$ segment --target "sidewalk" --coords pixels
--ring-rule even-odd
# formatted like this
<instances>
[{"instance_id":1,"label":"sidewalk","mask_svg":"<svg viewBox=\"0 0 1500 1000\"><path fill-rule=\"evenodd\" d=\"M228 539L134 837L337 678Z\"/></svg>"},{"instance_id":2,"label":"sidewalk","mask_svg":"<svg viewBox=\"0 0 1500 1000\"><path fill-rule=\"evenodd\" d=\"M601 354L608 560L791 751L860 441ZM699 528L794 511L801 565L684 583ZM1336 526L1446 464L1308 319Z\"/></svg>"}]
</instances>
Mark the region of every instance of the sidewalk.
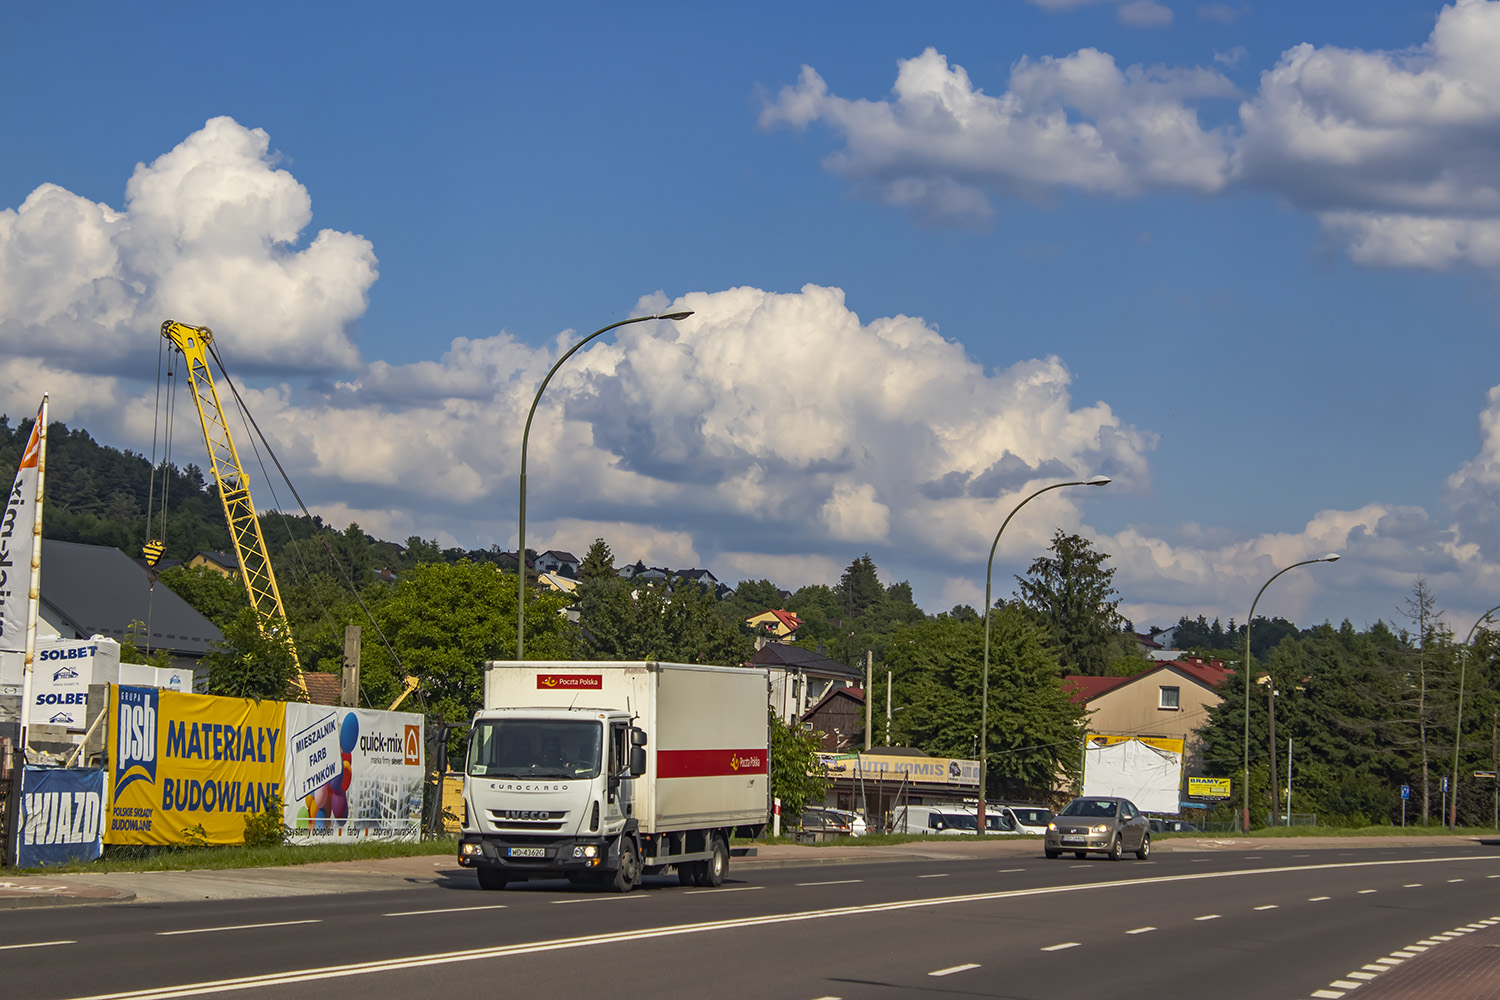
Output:
<instances>
[{"instance_id":1,"label":"sidewalk","mask_svg":"<svg viewBox=\"0 0 1500 1000\"><path fill-rule=\"evenodd\" d=\"M0 875L0 909L127 902L155 903L203 899L264 898L401 889L421 884L461 883L474 877L471 870L460 868L452 856L427 856L342 862L323 862L286 867L184 871L81 873L62 875ZM756 857L735 857L730 870L930 859L934 860L1041 855L1040 837L947 838L934 837L904 844L879 846L774 844L756 846ZM1499 845L1500 839L1463 836L1321 837L1270 839L1204 836L1153 841L1153 849L1160 853L1254 851L1258 853L1316 849L1368 849L1382 847Z\"/></svg>"}]
</instances>

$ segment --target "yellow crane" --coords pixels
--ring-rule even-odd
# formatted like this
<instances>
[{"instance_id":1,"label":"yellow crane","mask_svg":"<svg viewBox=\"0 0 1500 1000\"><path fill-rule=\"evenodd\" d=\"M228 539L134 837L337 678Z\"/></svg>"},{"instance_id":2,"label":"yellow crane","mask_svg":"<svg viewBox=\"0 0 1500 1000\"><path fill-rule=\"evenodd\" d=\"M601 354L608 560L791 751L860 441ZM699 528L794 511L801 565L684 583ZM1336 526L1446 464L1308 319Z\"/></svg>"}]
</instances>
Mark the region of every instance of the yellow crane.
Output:
<instances>
[{"instance_id":1,"label":"yellow crane","mask_svg":"<svg viewBox=\"0 0 1500 1000\"><path fill-rule=\"evenodd\" d=\"M207 327L193 327L169 319L162 323L161 334L182 353L210 459L211 470L218 489L240 571L262 635L269 637L283 637L296 669L296 684L305 696L306 687L266 545L249 490L249 480L242 467L208 363L214 333Z\"/></svg>"},{"instance_id":2,"label":"yellow crane","mask_svg":"<svg viewBox=\"0 0 1500 1000\"><path fill-rule=\"evenodd\" d=\"M170 319L163 322L160 333L183 355L210 459L211 471L218 489L241 574L257 616L260 633L268 637L283 636L296 669L296 686L305 696L308 692L260 525L249 490L249 480L242 468L208 362L214 335L209 327L192 327ZM419 686L416 676L404 676L401 692L388 708L393 711ZM155 559L161 555L160 542L148 542L147 557L155 562L150 550L155 546Z\"/></svg>"}]
</instances>

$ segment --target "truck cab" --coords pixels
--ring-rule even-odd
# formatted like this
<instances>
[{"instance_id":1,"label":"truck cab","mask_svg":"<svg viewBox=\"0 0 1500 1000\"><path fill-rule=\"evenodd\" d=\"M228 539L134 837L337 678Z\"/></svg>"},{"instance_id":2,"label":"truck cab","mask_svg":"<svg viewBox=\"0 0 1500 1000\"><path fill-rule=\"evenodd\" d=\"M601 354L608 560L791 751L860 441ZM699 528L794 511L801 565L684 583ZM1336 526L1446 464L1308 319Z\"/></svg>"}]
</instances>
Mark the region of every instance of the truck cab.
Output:
<instances>
[{"instance_id":1,"label":"truck cab","mask_svg":"<svg viewBox=\"0 0 1500 1000\"><path fill-rule=\"evenodd\" d=\"M534 877L568 877L581 882L594 872L618 872L622 867L622 843L628 843L637 826L635 780L645 773L645 734L623 713L598 709L492 709L476 714L471 731L466 766L463 837L459 858L473 861L483 886L499 888L508 882ZM636 849L634 871L626 870L630 878L639 879L639 853Z\"/></svg>"}]
</instances>

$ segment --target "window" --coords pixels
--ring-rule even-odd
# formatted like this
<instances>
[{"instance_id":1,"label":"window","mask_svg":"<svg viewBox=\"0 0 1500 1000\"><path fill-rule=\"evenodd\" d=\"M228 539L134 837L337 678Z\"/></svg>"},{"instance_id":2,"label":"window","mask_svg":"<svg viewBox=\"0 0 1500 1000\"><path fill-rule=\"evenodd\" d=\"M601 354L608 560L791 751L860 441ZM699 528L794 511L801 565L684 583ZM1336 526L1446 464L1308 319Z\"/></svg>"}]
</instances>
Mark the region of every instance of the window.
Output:
<instances>
[{"instance_id":1,"label":"window","mask_svg":"<svg viewBox=\"0 0 1500 1000\"><path fill-rule=\"evenodd\" d=\"M1160 693L1159 708L1165 710L1180 710L1180 688L1176 686L1162 686L1158 689Z\"/></svg>"}]
</instances>

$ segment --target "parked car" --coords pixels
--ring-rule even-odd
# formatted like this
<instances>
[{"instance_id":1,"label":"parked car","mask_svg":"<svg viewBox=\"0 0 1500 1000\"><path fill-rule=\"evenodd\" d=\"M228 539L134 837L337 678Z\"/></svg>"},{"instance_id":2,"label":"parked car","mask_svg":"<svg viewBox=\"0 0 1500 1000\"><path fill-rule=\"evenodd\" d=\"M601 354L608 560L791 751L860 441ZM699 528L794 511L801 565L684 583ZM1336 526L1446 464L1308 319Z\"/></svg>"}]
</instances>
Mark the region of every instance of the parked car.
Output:
<instances>
[{"instance_id":1,"label":"parked car","mask_svg":"<svg viewBox=\"0 0 1500 1000\"><path fill-rule=\"evenodd\" d=\"M1015 824L1019 833L1042 835L1047 832L1047 825L1053 817L1052 811L1044 807L1032 805L1002 805L992 807L995 811L1006 810Z\"/></svg>"},{"instance_id":2,"label":"parked car","mask_svg":"<svg viewBox=\"0 0 1500 1000\"><path fill-rule=\"evenodd\" d=\"M869 831L868 823L863 816L856 812L825 807L824 812L845 822L849 826L848 835L857 837L866 835Z\"/></svg>"},{"instance_id":3,"label":"parked car","mask_svg":"<svg viewBox=\"0 0 1500 1000\"><path fill-rule=\"evenodd\" d=\"M1111 860L1117 860L1124 851L1133 851L1139 860L1149 856L1151 833L1147 819L1130 800L1122 797L1086 796L1073 799L1049 822L1044 841L1044 853L1047 858L1057 858L1066 850L1072 850L1077 858L1084 858L1090 853L1106 853Z\"/></svg>"},{"instance_id":4,"label":"parked car","mask_svg":"<svg viewBox=\"0 0 1500 1000\"><path fill-rule=\"evenodd\" d=\"M796 825L806 833L827 837L852 834L852 825L845 816L839 815L837 811L821 807L807 808L797 819Z\"/></svg>"},{"instance_id":5,"label":"parked car","mask_svg":"<svg viewBox=\"0 0 1500 1000\"><path fill-rule=\"evenodd\" d=\"M958 807L932 806L913 806L898 807L893 816L892 833L961 835L978 833L977 814Z\"/></svg>"}]
</instances>

